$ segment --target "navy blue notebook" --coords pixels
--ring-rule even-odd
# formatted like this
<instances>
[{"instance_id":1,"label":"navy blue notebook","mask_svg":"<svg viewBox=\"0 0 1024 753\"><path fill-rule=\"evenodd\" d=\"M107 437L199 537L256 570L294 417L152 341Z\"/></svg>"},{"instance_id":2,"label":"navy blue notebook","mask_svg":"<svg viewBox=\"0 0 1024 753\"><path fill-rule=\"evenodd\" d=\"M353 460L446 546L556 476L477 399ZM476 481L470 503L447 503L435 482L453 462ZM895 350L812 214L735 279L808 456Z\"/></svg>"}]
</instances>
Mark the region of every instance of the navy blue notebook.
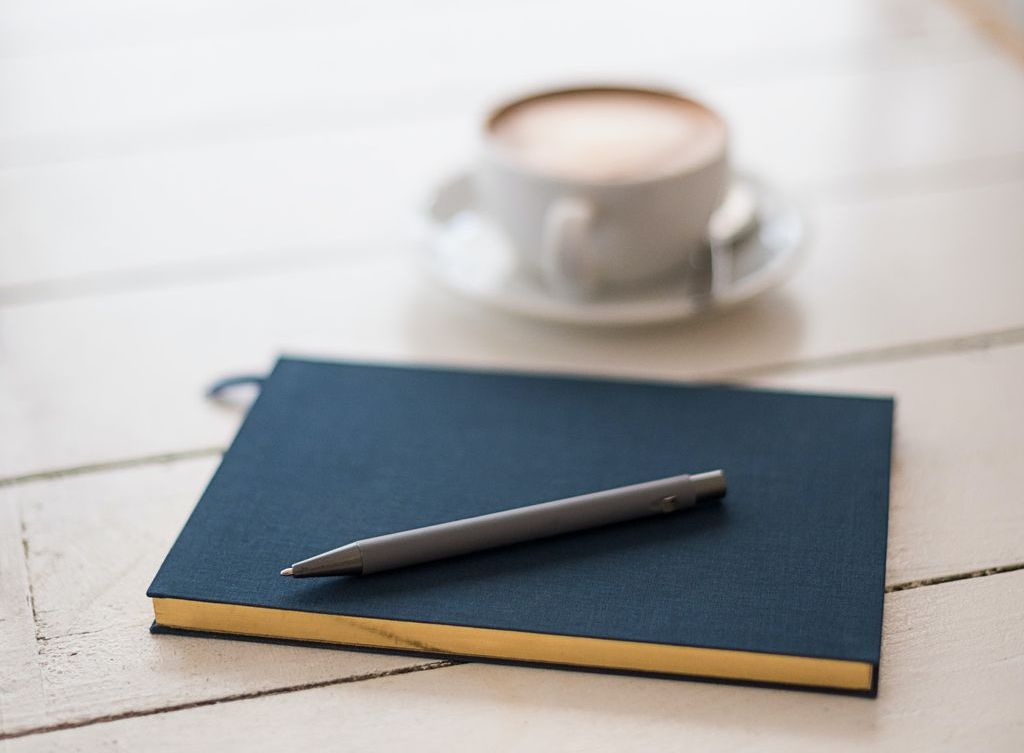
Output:
<instances>
[{"instance_id":1,"label":"navy blue notebook","mask_svg":"<svg viewBox=\"0 0 1024 753\"><path fill-rule=\"evenodd\" d=\"M319 362L281 359L147 592L154 602L156 632L179 630L338 644L413 653L826 689L873 695L877 687L885 568L893 401L889 399L793 394L725 387ZM730 483L724 503L369 576L298 580L279 577L281 567L352 540L673 475L723 467Z\"/></svg>"}]
</instances>

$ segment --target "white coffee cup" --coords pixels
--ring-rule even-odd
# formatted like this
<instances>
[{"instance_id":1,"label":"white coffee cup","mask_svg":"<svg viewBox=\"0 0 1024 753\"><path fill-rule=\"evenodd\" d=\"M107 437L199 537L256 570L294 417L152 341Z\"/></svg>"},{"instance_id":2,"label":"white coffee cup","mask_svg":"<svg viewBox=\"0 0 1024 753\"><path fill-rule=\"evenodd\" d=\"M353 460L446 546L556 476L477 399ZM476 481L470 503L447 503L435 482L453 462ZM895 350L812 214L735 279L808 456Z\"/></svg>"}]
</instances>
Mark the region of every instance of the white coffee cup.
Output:
<instances>
[{"instance_id":1,"label":"white coffee cup","mask_svg":"<svg viewBox=\"0 0 1024 753\"><path fill-rule=\"evenodd\" d=\"M521 263L556 293L593 296L602 290L643 285L671 275L686 275L691 261L706 248L708 222L725 193L729 176L726 127L720 116L699 102L668 90L614 86L592 86L541 92L506 103L493 110L483 125L483 150L474 177L479 207L505 231Z\"/></svg>"}]
</instances>

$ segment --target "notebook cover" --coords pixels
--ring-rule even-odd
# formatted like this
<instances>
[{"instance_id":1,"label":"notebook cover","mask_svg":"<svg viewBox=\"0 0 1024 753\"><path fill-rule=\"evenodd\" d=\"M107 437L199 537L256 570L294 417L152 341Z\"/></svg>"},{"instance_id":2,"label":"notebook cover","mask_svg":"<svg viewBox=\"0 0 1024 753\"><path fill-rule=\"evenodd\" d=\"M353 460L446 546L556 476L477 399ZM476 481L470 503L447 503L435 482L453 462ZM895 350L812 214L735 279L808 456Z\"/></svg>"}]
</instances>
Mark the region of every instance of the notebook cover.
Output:
<instances>
[{"instance_id":1,"label":"notebook cover","mask_svg":"<svg viewBox=\"0 0 1024 753\"><path fill-rule=\"evenodd\" d=\"M870 696L877 688L886 556L892 399L798 394L725 387L308 361L281 358L148 591L150 597L500 630L864 662L875 666ZM295 580L277 575L282 566L356 539L667 476L723 467L730 486L724 503L364 577Z\"/></svg>"}]
</instances>

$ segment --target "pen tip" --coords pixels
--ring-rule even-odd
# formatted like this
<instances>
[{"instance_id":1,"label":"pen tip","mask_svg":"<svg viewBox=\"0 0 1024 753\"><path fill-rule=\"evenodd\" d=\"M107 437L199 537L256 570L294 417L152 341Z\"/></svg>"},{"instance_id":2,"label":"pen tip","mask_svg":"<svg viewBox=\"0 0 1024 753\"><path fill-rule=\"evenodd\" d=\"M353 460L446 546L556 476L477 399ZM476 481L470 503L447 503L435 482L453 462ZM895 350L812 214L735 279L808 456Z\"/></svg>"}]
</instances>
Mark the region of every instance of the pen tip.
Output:
<instances>
[{"instance_id":1,"label":"pen tip","mask_svg":"<svg viewBox=\"0 0 1024 753\"><path fill-rule=\"evenodd\" d=\"M280 571L280 575L283 576L292 576L293 574L293 569L291 566Z\"/></svg>"}]
</instances>

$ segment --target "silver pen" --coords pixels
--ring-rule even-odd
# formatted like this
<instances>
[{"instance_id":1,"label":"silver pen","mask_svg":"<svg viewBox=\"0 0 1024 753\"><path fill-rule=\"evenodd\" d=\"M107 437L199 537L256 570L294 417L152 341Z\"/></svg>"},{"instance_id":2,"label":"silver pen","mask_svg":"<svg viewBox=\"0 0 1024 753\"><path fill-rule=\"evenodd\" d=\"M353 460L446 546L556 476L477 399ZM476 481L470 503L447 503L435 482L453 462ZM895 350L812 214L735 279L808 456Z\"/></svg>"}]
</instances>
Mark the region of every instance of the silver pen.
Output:
<instances>
[{"instance_id":1,"label":"silver pen","mask_svg":"<svg viewBox=\"0 0 1024 753\"><path fill-rule=\"evenodd\" d=\"M308 577L369 574L461 555L483 550L689 508L701 501L722 499L726 492L726 480L722 470L690 475L681 475L478 516L359 540L293 564L280 572L281 576Z\"/></svg>"}]
</instances>

